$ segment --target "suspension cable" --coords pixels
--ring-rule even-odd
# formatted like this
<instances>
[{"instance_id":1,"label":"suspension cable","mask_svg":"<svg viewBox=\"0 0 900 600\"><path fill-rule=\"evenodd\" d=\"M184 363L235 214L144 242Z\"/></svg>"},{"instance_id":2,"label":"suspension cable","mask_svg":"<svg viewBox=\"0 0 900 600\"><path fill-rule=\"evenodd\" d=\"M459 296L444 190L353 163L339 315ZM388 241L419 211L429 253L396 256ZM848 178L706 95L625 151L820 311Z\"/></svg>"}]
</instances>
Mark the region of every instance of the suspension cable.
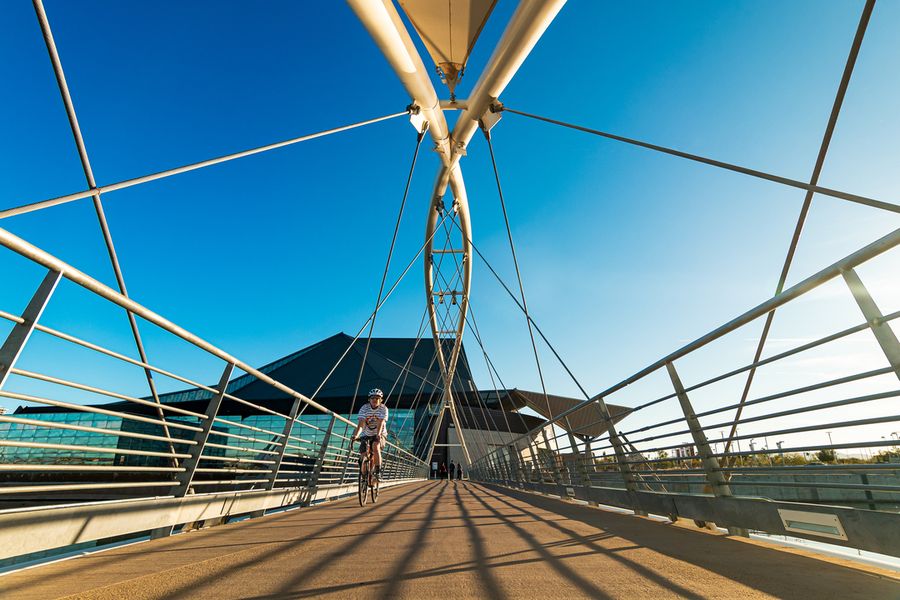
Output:
<instances>
[{"instance_id":1,"label":"suspension cable","mask_svg":"<svg viewBox=\"0 0 900 600\"><path fill-rule=\"evenodd\" d=\"M0 219L27 213L90 197L95 194L108 193L210 166L253 155L341 132L392 119L409 114L410 109L401 111L289 139L185 165L178 167L101 186L92 186L91 189L26 204L0 211Z\"/></svg>"},{"instance_id":2,"label":"suspension cable","mask_svg":"<svg viewBox=\"0 0 900 600\"><path fill-rule=\"evenodd\" d=\"M543 372L535 339L518 261L503 193L498 169L493 148L490 130L482 124L482 128L488 147L498 192L499 200L502 211L510 249L515 269L522 306L525 316L536 366L549 417L553 420L553 415L547 393Z\"/></svg>"},{"instance_id":3,"label":"suspension cable","mask_svg":"<svg viewBox=\"0 0 900 600\"><path fill-rule=\"evenodd\" d=\"M843 72L810 180L810 186L815 186L818 182L845 96L855 65L856 61L876 0L867 0L862 12L856 32ZM807 190L776 288L775 297L783 291L805 221L808 214L813 196L813 190ZM724 449L724 455L729 452L733 439L736 435L744 405L748 397L756 370L755 366L750 369L732 425ZM753 363L759 362L775 315L774 309L767 314L754 357Z\"/></svg>"},{"instance_id":4,"label":"suspension cable","mask_svg":"<svg viewBox=\"0 0 900 600\"><path fill-rule=\"evenodd\" d=\"M529 320L539 335L554 355L557 360L588 401L591 397L565 362L539 326L531 316L527 315ZM506 283L474 243L463 232L463 236L472 247L481 260L500 284L520 310L524 313L525 309Z\"/></svg>"},{"instance_id":5,"label":"suspension cable","mask_svg":"<svg viewBox=\"0 0 900 600\"><path fill-rule=\"evenodd\" d=\"M900 213L900 205L816 185L760 171L654 144L538 115L521 111L504 106L496 105L492 110L511 113L614 140L724 169L815 193L820 194L893 212Z\"/></svg>"},{"instance_id":6,"label":"suspension cable","mask_svg":"<svg viewBox=\"0 0 900 600\"><path fill-rule=\"evenodd\" d=\"M365 347L348 417L352 419L356 400L366 363L367 358L371 343L371 339L385 286L398 234L418 156L420 147L428 128L428 121L425 121L423 128L417 135L416 143L411 164L396 221L388 253L375 304L376 307L369 322L369 327Z\"/></svg>"},{"instance_id":7,"label":"suspension cable","mask_svg":"<svg viewBox=\"0 0 900 600\"><path fill-rule=\"evenodd\" d=\"M318 393L322 390L333 374L349 353L376 312L374 310L359 329L353 339L323 379L323 380L309 399L314 400ZM433 238L433 233L419 248L417 252L409 262L376 307L376 311L381 308L392 295L406 275Z\"/></svg>"},{"instance_id":8,"label":"suspension cable","mask_svg":"<svg viewBox=\"0 0 900 600\"><path fill-rule=\"evenodd\" d=\"M478 395L476 389L476 394L479 407L481 407L482 415L486 425L488 424L488 416L490 416L490 420L493 424L495 429L499 432L501 431L491 413L487 413L485 405L482 399ZM456 273L454 277L460 277L462 266L454 254L453 258L456 269ZM444 285L449 289L453 289L454 286L449 284L439 269L438 274L442 280ZM464 364L471 375L471 367L468 361L468 357L463 353ZM507 417L504 412L504 418L506 421L508 433L512 434ZM468 299L469 310L473 311L471 299ZM477 338L481 338L476 329L473 333ZM497 391L498 403L500 403L499 393ZM474 313L472 313L473 317L471 324L474 324ZM493 384L494 380L489 370L489 372ZM466 323L470 322L467 314ZM495 393L497 387L494 383ZM448 239L449 241L450 232L448 232Z\"/></svg>"}]
</instances>

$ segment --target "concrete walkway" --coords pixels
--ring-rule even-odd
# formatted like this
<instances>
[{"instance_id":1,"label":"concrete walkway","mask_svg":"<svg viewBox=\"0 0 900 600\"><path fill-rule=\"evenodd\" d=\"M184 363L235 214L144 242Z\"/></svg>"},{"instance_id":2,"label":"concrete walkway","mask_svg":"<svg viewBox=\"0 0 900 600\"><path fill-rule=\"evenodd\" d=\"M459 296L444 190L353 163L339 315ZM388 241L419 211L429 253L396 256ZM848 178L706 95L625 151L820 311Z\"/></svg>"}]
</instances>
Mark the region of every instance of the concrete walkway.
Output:
<instances>
[{"instance_id":1,"label":"concrete walkway","mask_svg":"<svg viewBox=\"0 0 900 600\"><path fill-rule=\"evenodd\" d=\"M779 549L756 542L605 511L568 502L466 482L430 482L386 490L375 507L360 509L355 499L266 517L120 548L0 577L0 598L45 600L65 596L96 599L181 598L406 598L735 598L900 599L900 580L889 572Z\"/></svg>"}]
</instances>

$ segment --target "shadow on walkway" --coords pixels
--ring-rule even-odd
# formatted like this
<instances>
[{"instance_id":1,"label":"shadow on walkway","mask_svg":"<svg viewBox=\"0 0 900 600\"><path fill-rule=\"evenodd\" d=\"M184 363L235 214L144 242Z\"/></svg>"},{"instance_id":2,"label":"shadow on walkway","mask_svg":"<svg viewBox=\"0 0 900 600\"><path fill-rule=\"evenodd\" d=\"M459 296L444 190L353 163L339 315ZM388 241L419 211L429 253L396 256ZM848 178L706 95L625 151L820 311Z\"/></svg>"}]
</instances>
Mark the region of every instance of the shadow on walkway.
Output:
<instances>
[{"instance_id":1,"label":"shadow on walkway","mask_svg":"<svg viewBox=\"0 0 900 600\"><path fill-rule=\"evenodd\" d=\"M687 529L641 518L604 511L600 509L488 484L475 484L475 488L491 498L530 515L534 519L571 536L572 540L606 553L617 561L627 560L586 540L554 519L547 518L547 513L590 525L636 545L720 575L730 580L776 597L817 598L900 598L900 582L868 571L825 559L818 559L721 535ZM627 562L642 575L657 581L664 575L652 571L652 565L636 565L633 560ZM697 596L682 587L670 587L677 595Z\"/></svg>"},{"instance_id":2,"label":"shadow on walkway","mask_svg":"<svg viewBox=\"0 0 900 600\"><path fill-rule=\"evenodd\" d=\"M529 544L553 570L579 588L590 597L598 599L606 599L611 597L605 591L598 587L594 583L578 573L552 553L531 533L516 523L512 521L505 515L473 492L473 488L477 490L479 486L471 486L467 485L466 488L470 496L476 500L505 523L523 540Z\"/></svg>"},{"instance_id":3,"label":"shadow on walkway","mask_svg":"<svg viewBox=\"0 0 900 600\"><path fill-rule=\"evenodd\" d=\"M392 512L380 510L382 517L374 526L351 537L346 543L336 546L324 556L318 558L297 571L282 588L283 592L302 583L314 573L318 575L330 568L345 568L344 563L338 559L352 551L358 551L358 547L371 541L371 536L389 525L394 515L400 514L428 494L435 487L427 484L418 494L411 496L399 496L375 505L367 505L369 511L407 499L402 505ZM226 573L240 578L243 570L252 571L254 567L269 559L293 549L307 542L309 536L301 536L296 542L285 544L278 543L262 555L255 555L237 563L227 562L198 582L193 582L181 589L169 591L167 597L175 600L179 598L191 599L201 597L215 597L216 593L207 587L219 587L222 583L220 577ZM365 514L365 509L361 507L354 507L354 513L344 519L313 533L314 535L353 521L361 514ZM283 598L288 597L286 593L280 592L270 596L260 596L265 597ZM349 568L359 568L356 564Z\"/></svg>"}]
</instances>

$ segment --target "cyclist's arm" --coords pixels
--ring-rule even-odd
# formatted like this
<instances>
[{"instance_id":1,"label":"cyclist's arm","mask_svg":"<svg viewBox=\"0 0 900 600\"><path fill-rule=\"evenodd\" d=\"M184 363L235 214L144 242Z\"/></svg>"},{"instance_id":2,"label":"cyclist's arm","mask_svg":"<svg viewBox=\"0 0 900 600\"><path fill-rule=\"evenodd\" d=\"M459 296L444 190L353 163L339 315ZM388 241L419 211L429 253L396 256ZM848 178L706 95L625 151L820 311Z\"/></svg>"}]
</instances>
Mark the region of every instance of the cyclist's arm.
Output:
<instances>
[{"instance_id":1,"label":"cyclist's arm","mask_svg":"<svg viewBox=\"0 0 900 600\"><path fill-rule=\"evenodd\" d=\"M357 426L352 436L351 437L352 440L358 439L358 436L361 430L363 429L365 421L361 416L358 420Z\"/></svg>"},{"instance_id":2,"label":"cyclist's arm","mask_svg":"<svg viewBox=\"0 0 900 600\"><path fill-rule=\"evenodd\" d=\"M386 440L387 436L387 429L386 425L389 415L387 408L385 406L385 417L380 423L380 437Z\"/></svg>"}]
</instances>

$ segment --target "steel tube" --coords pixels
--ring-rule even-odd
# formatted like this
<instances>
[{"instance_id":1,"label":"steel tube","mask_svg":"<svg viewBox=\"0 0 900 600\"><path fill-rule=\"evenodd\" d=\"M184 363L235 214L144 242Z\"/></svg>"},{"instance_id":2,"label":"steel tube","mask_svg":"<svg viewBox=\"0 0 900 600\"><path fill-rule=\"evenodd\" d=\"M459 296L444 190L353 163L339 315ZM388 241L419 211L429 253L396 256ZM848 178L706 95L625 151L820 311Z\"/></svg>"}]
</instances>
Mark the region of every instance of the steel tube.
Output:
<instances>
[{"instance_id":1,"label":"steel tube","mask_svg":"<svg viewBox=\"0 0 900 600\"><path fill-rule=\"evenodd\" d=\"M0 447L11 447L24 448L45 449L68 450L72 451L130 455L172 458L187 458L191 455L182 453L172 453L148 451L143 451L119 448L76 445L48 443L42 442L24 442L9 440L0 440Z\"/></svg>"},{"instance_id":2,"label":"steel tube","mask_svg":"<svg viewBox=\"0 0 900 600\"><path fill-rule=\"evenodd\" d=\"M37 263L61 272L63 277L150 322L203 350L227 362L233 363L236 367L294 398L299 398L307 404L326 414L333 414L340 420L354 427L356 425L347 419L268 376L250 365L233 357L215 346L101 283L68 264L5 230L0 227L0 244L21 255ZM408 454L405 450L399 449L403 454ZM168 426L177 426L169 421Z\"/></svg>"},{"instance_id":3,"label":"steel tube","mask_svg":"<svg viewBox=\"0 0 900 600\"><path fill-rule=\"evenodd\" d=\"M118 417L123 419L134 420L161 426L166 425L172 428L176 428L191 431L199 431L200 428L175 422L164 421L117 411L113 411L89 406L81 405L13 392L0 391L0 397L4 397L36 403L71 409L77 411L87 412Z\"/></svg>"},{"instance_id":4,"label":"steel tube","mask_svg":"<svg viewBox=\"0 0 900 600\"><path fill-rule=\"evenodd\" d=\"M9 371L17 375L80 390L85 391L155 408L159 407L164 410L205 420L207 415L179 408L175 406L164 404L158 404L146 400L125 395L115 392L51 376L24 370L14 368Z\"/></svg>"},{"instance_id":5,"label":"steel tube","mask_svg":"<svg viewBox=\"0 0 900 600\"><path fill-rule=\"evenodd\" d=\"M144 488L148 487L177 486L177 482L169 481L155 482L104 483L90 484L57 484L33 486L22 486L0 487L0 494L15 494L66 491L74 491L98 489Z\"/></svg>"},{"instance_id":6,"label":"steel tube","mask_svg":"<svg viewBox=\"0 0 900 600\"><path fill-rule=\"evenodd\" d=\"M97 186L90 189L31 203L0 211L0 219L27 213L93 196L123 189L164 178L279 148L305 141L394 118L408 114L408 111L402 111L344 126L334 128L222 156L155 173L133 178L102 186Z\"/></svg>"},{"instance_id":7,"label":"steel tube","mask_svg":"<svg viewBox=\"0 0 900 600\"><path fill-rule=\"evenodd\" d=\"M35 419L21 418L12 416L0 415L0 422L13 423L32 426L95 433L103 435L110 435L118 437L126 437L189 445L194 445L197 443L192 440L175 438L130 432L86 426L82 426L65 423Z\"/></svg>"},{"instance_id":8,"label":"steel tube","mask_svg":"<svg viewBox=\"0 0 900 600\"><path fill-rule=\"evenodd\" d=\"M454 143L454 160L459 159L478 128L478 122L502 93L542 35L564 5L566 0L533 0L526 2L520 2L488 62L474 86L466 102L466 108L460 115L454 127L452 135Z\"/></svg>"}]
</instances>

